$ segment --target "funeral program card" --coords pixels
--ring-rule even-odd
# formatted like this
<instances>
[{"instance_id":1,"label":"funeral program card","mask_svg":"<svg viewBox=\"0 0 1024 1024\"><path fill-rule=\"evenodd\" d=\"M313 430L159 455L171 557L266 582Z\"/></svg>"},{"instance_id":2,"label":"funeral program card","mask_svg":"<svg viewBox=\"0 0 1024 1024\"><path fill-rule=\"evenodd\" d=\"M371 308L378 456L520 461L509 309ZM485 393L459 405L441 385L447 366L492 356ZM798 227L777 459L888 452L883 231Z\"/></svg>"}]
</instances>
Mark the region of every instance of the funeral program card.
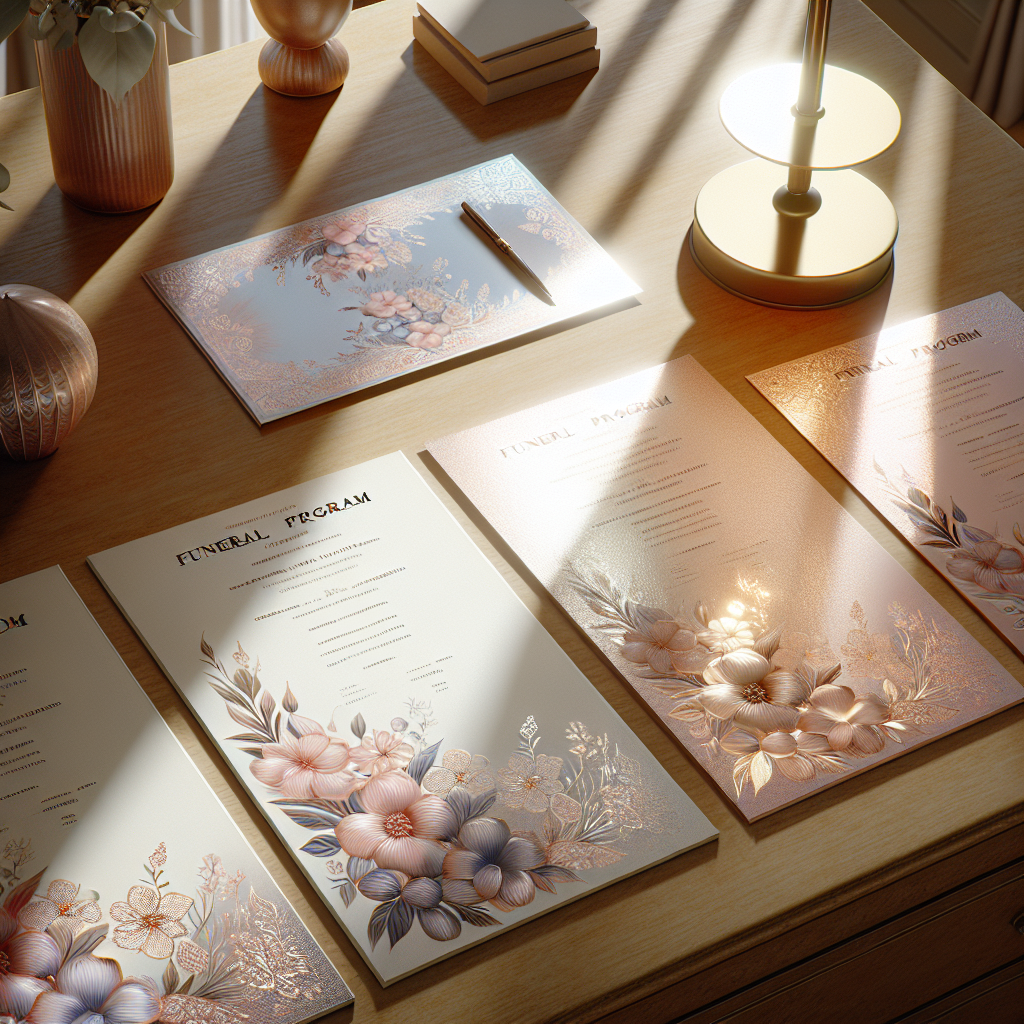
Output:
<instances>
[{"instance_id":1,"label":"funeral program card","mask_svg":"<svg viewBox=\"0 0 1024 1024\"><path fill-rule=\"evenodd\" d=\"M402 455L392 454L96 555L91 564L384 985L457 951L715 837L716 831L526 609Z\"/></svg>"},{"instance_id":2,"label":"funeral program card","mask_svg":"<svg viewBox=\"0 0 1024 1024\"><path fill-rule=\"evenodd\" d=\"M591 311L636 294L640 290L590 236L514 156L505 156L451 175L148 272L144 278L182 324L257 422L264 424L337 397ZM475 207L545 284L556 301L548 302L461 210L463 200Z\"/></svg>"},{"instance_id":3,"label":"funeral program card","mask_svg":"<svg viewBox=\"0 0 1024 1024\"><path fill-rule=\"evenodd\" d=\"M866 498L1006 639L1018 653L1024 655L1024 330L1024 313L1001 293L996 294L752 375L748 378Z\"/></svg>"},{"instance_id":4,"label":"funeral program card","mask_svg":"<svg viewBox=\"0 0 1024 1024\"><path fill-rule=\"evenodd\" d=\"M0 917L0 1019L47 1024L82 1022L193 1024L301 1024L352 1002L351 994L58 568L54 567L0 585Z\"/></svg>"},{"instance_id":5,"label":"funeral program card","mask_svg":"<svg viewBox=\"0 0 1024 1024\"><path fill-rule=\"evenodd\" d=\"M558 601L750 821L937 737L983 718L1024 698L1022 688L885 552L691 356L432 442L428 449Z\"/></svg>"}]
</instances>

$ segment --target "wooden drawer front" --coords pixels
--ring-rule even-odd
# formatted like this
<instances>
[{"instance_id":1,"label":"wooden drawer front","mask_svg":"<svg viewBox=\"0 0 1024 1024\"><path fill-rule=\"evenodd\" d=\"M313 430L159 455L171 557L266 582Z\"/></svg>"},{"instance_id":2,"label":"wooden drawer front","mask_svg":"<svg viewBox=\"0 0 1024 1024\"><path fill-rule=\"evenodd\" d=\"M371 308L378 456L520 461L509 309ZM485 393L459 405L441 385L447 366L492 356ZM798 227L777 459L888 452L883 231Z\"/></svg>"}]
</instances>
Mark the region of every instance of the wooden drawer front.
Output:
<instances>
[{"instance_id":1,"label":"wooden drawer front","mask_svg":"<svg viewBox=\"0 0 1024 1024\"><path fill-rule=\"evenodd\" d=\"M906 1017L900 1017L898 1024L1004 1024L1024 1024L1024 962L1019 960L988 975L978 981L926 1006Z\"/></svg>"},{"instance_id":2,"label":"wooden drawer front","mask_svg":"<svg viewBox=\"0 0 1024 1024\"><path fill-rule=\"evenodd\" d=\"M892 1020L1015 960L1024 953L1024 939L1012 923L1024 909L1022 864L1017 863L897 918L714 1005L680 1019L688 1024L795 1024L874 1024Z\"/></svg>"}]
</instances>

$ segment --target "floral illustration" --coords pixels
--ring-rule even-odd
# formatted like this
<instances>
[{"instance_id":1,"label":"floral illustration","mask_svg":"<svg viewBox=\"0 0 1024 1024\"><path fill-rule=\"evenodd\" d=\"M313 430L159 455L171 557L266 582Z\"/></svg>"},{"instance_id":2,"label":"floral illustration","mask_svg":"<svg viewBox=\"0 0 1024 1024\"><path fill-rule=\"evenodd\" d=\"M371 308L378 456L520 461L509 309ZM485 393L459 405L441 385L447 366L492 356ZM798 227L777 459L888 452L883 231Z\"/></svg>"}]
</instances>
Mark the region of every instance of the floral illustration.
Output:
<instances>
[{"instance_id":1,"label":"floral illustration","mask_svg":"<svg viewBox=\"0 0 1024 1024\"><path fill-rule=\"evenodd\" d=\"M6 842L0 855L0 896L19 882L24 872L24 866L34 859L35 853L31 848L31 840L22 838L18 840L11 839Z\"/></svg>"},{"instance_id":2,"label":"floral illustration","mask_svg":"<svg viewBox=\"0 0 1024 1024\"><path fill-rule=\"evenodd\" d=\"M969 524L968 515L950 498L951 516L915 483L906 470L902 471L903 487L894 485L876 459L875 470L883 489L925 538L920 544L948 551L945 572L958 581L962 590L975 599L997 604L1005 614L1019 616L1012 624L1014 629L1024 630L1024 537L1019 523L1014 523L1013 536L1016 544Z\"/></svg>"},{"instance_id":3,"label":"floral illustration","mask_svg":"<svg viewBox=\"0 0 1024 1024\"><path fill-rule=\"evenodd\" d=\"M58 917L64 917L77 925L99 922L101 915L97 893L90 891L82 893L80 887L59 878L50 883L45 899L29 904L19 915L19 922L27 927L43 931Z\"/></svg>"},{"instance_id":4,"label":"floral illustration","mask_svg":"<svg viewBox=\"0 0 1024 1024\"><path fill-rule=\"evenodd\" d=\"M528 333L570 314L568 306L550 307L504 265L485 258L459 206L468 196L496 217L515 247L542 277L575 284L574 299L598 307L632 293L635 286L514 157L504 156L466 170L150 272L146 277L259 422L269 422L299 409Z\"/></svg>"},{"instance_id":5,"label":"floral illustration","mask_svg":"<svg viewBox=\"0 0 1024 1024\"><path fill-rule=\"evenodd\" d=\"M539 754L536 758L516 752L509 757L508 767L499 770L498 775L504 805L514 808L522 807L533 813L542 813L548 810L553 795L563 792L563 785L559 780L563 763L561 758Z\"/></svg>"},{"instance_id":6,"label":"floral illustration","mask_svg":"<svg viewBox=\"0 0 1024 1024\"><path fill-rule=\"evenodd\" d=\"M339 312L357 310L368 319L346 334L359 352L375 346L402 345L428 353L442 348L446 350L472 339L474 330L487 322L496 308L488 301L489 287L485 284L478 290L476 302L468 298L469 282L464 280L453 292L448 283L449 275L444 274L448 261L440 257L434 263L432 276L424 276L419 268L402 275L402 283L394 282L394 288L403 288L401 292L389 289L372 291L357 287L349 290L366 299L361 305L343 306Z\"/></svg>"},{"instance_id":7,"label":"floral illustration","mask_svg":"<svg viewBox=\"0 0 1024 1024\"><path fill-rule=\"evenodd\" d=\"M327 735L317 723L294 716L292 720L293 732L282 736L279 741L262 745L260 761L252 763L253 774L266 785L279 790L283 795L300 799L347 796L355 787L356 775L341 770L350 762L350 749L348 745Z\"/></svg>"},{"instance_id":8,"label":"floral illustration","mask_svg":"<svg viewBox=\"0 0 1024 1024\"><path fill-rule=\"evenodd\" d=\"M311 257L319 255L319 260L312 265L312 273L327 276L335 282L355 273L362 280L366 279L367 274L387 267L388 262L378 243L369 241L373 235L365 222L345 219L327 223L321 227L323 241L306 248L302 253L304 264ZM384 240L389 236L385 235L379 241Z\"/></svg>"},{"instance_id":9,"label":"floral illustration","mask_svg":"<svg viewBox=\"0 0 1024 1024\"><path fill-rule=\"evenodd\" d=\"M51 880L42 898L34 898L45 873L41 872L9 891L0 910L0 1020L36 1024L68 1024L73 1021L112 1024L190 1023L240 1024L247 1019L269 1019L283 1014L289 1002L315 999L321 990L318 976L303 952L294 931L274 904L260 898L250 886L247 900L239 893L244 874L227 872L216 854L205 857L198 873L202 881L195 898L168 890L171 884L163 879L168 850L162 842L143 866L151 884L128 886L126 900L112 902L107 913L116 926L96 924L102 917L98 894L64 878ZM121 963L98 952L107 940L128 953L166 962L159 985L151 976L126 977Z\"/></svg>"},{"instance_id":10,"label":"floral illustration","mask_svg":"<svg viewBox=\"0 0 1024 1024\"><path fill-rule=\"evenodd\" d=\"M571 570L568 583L598 617L595 632L611 638L644 687L650 687L653 696L669 702L668 717L681 723L713 763L727 759L738 798L749 784L755 797L775 778L806 784L820 776L852 770L857 759L880 753L889 745L958 715L960 709L948 705L952 690L945 650L954 645L953 637L894 603L889 609L890 624L887 634L871 634L862 608L855 602L850 613L855 625L842 649L850 682L843 681L844 662L836 660L825 642L771 621L769 594L755 581L740 579L721 612L699 600L690 611L673 613L629 599L602 573Z\"/></svg>"},{"instance_id":11,"label":"floral illustration","mask_svg":"<svg viewBox=\"0 0 1024 1024\"><path fill-rule=\"evenodd\" d=\"M176 893L161 894L151 887L138 885L129 889L126 902L116 902L110 908L111 919L120 922L115 928L112 937L116 944L124 949L138 950L155 959L167 959L174 951L174 939L187 935L189 931L179 922L194 904L192 898Z\"/></svg>"},{"instance_id":12,"label":"floral illustration","mask_svg":"<svg viewBox=\"0 0 1024 1024\"><path fill-rule=\"evenodd\" d=\"M304 239L290 249L286 247L276 250L270 259L280 287L286 283L288 267L299 265L310 270L307 279L326 297L332 295L324 279L333 285L352 278L364 283L370 278L379 279L385 287L367 289L357 285L347 290L361 298L359 304L342 306L338 312L357 311L369 319L345 333L357 352L380 346L399 345L428 353L458 341L455 332L468 335L461 342L472 341L472 329L485 323L496 308L488 299L490 289L486 283L477 290L476 302L468 299L469 281L451 290L448 260L440 256L434 260L431 274L424 276L421 266L413 267L413 248L425 245L424 238L412 230L415 225L387 227L363 210L320 225L315 240ZM305 361L310 371L321 367L315 360ZM345 363L346 357L339 353L338 360Z\"/></svg>"},{"instance_id":13,"label":"floral illustration","mask_svg":"<svg viewBox=\"0 0 1024 1024\"><path fill-rule=\"evenodd\" d=\"M488 759L482 755L472 755L466 750L452 749L445 752L442 759L442 765L431 769L424 778L423 785L429 791L446 797L457 786L472 795L477 795L495 789L497 784Z\"/></svg>"},{"instance_id":14,"label":"floral illustration","mask_svg":"<svg viewBox=\"0 0 1024 1024\"><path fill-rule=\"evenodd\" d=\"M231 736L252 759L249 770L274 795L269 804L315 835L301 846L302 853L325 860L325 871L346 909L360 896L374 903L367 934L374 948L386 933L391 949L416 927L435 942L455 940L465 927L499 927L501 917L544 896L558 896L557 884L583 881L579 872L610 866L629 854L630 839L639 833L658 833L664 826L660 798L645 779L639 763L622 752L614 741L574 721L565 730L565 745L556 754L545 747L533 715L520 728L517 746L504 756L508 766L495 769L488 758L456 746L441 752L443 740L430 742L429 732L435 725L429 704L411 699L405 715L392 718L387 729L369 728L360 714L350 722L355 744L338 739L333 716L325 727L298 715L299 701L290 685L280 706L245 660L230 671L204 639L200 645L210 684L224 701L229 716L246 731ZM299 750L298 743L316 736L316 744Z\"/></svg>"}]
</instances>

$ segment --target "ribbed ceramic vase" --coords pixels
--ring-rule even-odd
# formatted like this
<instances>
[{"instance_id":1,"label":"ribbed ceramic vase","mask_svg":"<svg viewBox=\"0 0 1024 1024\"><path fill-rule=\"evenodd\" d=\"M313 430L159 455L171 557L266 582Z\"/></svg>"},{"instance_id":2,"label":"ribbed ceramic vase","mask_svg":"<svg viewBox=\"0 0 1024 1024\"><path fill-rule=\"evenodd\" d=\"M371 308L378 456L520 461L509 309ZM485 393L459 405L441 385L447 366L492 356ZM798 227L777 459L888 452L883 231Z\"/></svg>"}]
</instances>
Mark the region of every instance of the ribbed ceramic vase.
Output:
<instances>
[{"instance_id":1,"label":"ribbed ceramic vase","mask_svg":"<svg viewBox=\"0 0 1024 1024\"><path fill-rule=\"evenodd\" d=\"M97 374L97 352L91 333L82 318L63 300L49 292L24 284L0 285L0 442L10 457L23 462L51 456L84 415L95 393Z\"/></svg>"},{"instance_id":2,"label":"ribbed ceramic vase","mask_svg":"<svg viewBox=\"0 0 1024 1024\"><path fill-rule=\"evenodd\" d=\"M346 48L334 37L351 12L353 0L251 0L251 5L260 23L271 37L261 51L258 65L261 78L266 86L285 95L303 97L322 95L342 87L349 69L349 58Z\"/></svg>"},{"instance_id":3,"label":"ribbed ceramic vase","mask_svg":"<svg viewBox=\"0 0 1024 1024\"><path fill-rule=\"evenodd\" d=\"M165 25L156 25L157 46L150 68L142 80L129 90L119 105L87 74L77 44L55 53L46 41L36 41L36 56L55 181L70 201L87 210L105 213L122 213L143 209L159 201L171 186L174 171L168 65Z\"/></svg>"}]
</instances>

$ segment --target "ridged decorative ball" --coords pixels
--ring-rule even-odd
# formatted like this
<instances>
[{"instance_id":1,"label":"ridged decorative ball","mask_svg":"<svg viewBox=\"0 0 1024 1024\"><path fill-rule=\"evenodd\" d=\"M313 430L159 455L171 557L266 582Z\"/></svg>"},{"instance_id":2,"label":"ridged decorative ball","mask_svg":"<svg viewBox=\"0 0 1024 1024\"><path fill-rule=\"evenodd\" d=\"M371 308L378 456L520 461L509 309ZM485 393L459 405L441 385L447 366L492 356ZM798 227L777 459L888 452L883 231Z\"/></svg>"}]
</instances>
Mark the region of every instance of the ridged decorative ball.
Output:
<instances>
[{"instance_id":1,"label":"ridged decorative ball","mask_svg":"<svg viewBox=\"0 0 1024 1024\"><path fill-rule=\"evenodd\" d=\"M98 363L94 340L84 320L62 299L44 290L25 284L0 285L0 440L9 457L23 462L51 456L84 415L95 393Z\"/></svg>"}]
</instances>

